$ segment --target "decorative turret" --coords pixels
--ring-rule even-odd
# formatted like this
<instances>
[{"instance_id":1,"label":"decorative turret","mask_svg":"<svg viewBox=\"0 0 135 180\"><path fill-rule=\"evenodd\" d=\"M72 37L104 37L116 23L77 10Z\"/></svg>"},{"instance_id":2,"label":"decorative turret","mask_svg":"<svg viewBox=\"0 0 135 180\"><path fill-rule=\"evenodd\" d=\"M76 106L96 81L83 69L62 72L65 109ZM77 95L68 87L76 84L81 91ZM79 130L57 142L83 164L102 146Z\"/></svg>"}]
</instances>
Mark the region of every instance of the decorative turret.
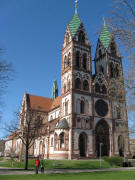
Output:
<instances>
[{"instance_id":1,"label":"decorative turret","mask_svg":"<svg viewBox=\"0 0 135 180\"><path fill-rule=\"evenodd\" d=\"M53 84L52 93L52 100L54 101L58 96L58 91L57 80L55 79Z\"/></svg>"}]
</instances>

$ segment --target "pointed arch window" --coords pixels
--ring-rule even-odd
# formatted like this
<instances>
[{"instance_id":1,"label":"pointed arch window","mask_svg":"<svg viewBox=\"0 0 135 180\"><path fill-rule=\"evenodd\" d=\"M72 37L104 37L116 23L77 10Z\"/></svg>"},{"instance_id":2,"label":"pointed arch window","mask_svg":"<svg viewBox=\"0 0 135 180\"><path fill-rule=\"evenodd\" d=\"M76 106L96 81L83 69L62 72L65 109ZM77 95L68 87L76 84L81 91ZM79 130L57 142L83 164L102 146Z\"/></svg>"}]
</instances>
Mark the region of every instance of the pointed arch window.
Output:
<instances>
[{"instance_id":1,"label":"pointed arch window","mask_svg":"<svg viewBox=\"0 0 135 180\"><path fill-rule=\"evenodd\" d=\"M83 67L86 71L87 67L87 55L85 54L83 54Z\"/></svg>"},{"instance_id":2,"label":"pointed arch window","mask_svg":"<svg viewBox=\"0 0 135 180\"><path fill-rule=\"evenodd\" d=\"M66 93L66 84L64 84L64 93Z\"/></svg>"},{"instance_id":3,"label":"pointed arch window","mask_svg":"<svg viewBox=\"0 0 135 180\"><path fill-rule=\"evenodd\" d=\"M83 114L84 114L84 110L85 106L83 99L80 103L80 113Z\"/></svg>"},{"instance_id":4,"label":"pointed arch window","mask_svg":"<svg viewBox=\"0 0 135 180\"><path fill-rule=\"evenodd\" d=\"M110 77L113 78L114 76L114 67L113 63L110 63Z\"/></svg>"},{"instance_id":5,"label":"pointed arch window","mask_svg":"<svg viewBox=\"0 0 135 180\"><path fill-rule=\"evenodd\" d=\"M107 94L107 89L105 85L103 83L102 88L102 92L103 94Z\"/></svg>"},{"instance_id":6,"label":"pointed arch window","mask_svg":"<svg viewBox=\"0 0 135 180\"><path fill-rule=\"evenodd\" d=\"M68 90L70 90L70 79L68 82Z\"/></svg>"},{"instance_id":7,"label":"pointed arch window","mask_svg":"<svg viewBox=\"0 0 135 180\"><path fill-rule=\"evenodd\" d=\"M81 82L79 78L78 77L75 81L75 88L77 89L81 89Z\"/></svg>"},{"instance_id":8,"label":"pointed arch window","mask_svg":"<svg viewBox=\"0 0 135 180\"><path fill-rule=\"evenodd\" d=\"M114 42L112 42L110 47L111 53L112 55L116 55L116 47Z\"/></svg>"},{"instance_id":9,"label":"pointed arch window","mask_svg":"<svg viewBox=\"0 0 135 180\"><path fill-rule=\"evenodd\" d=\"M52 148L54 144L54 140L52 136L51 138L51 146Z\"/></svg>"},{"instance_id":10,"label":"pointed arch window","mask_svg":"<svg viewBox=\"0 0 135 180\"><path fill-rule=\"evenodd\" d=\"M102 55L102 52L100 48L99 50L99 57L103 56Z\"/></svg>"},{"instance_id":11,"label":"pointed arch window","mask_svg":"<svg viewBox=\"0 0 135 180\"><path fill-rule=\"evenodd\" d=\"M71 62L71 55L69 51L67 62L67 66L69 66Z\"/></svg>"},{"instance_id":12,"label":"pointed arch window","mask_svg":"<svg viewBox=\"0 0 135 180\"><path fill-rule=\"evenodd\" d=\"M115 76L116 78L119 77L119 70L118 65L116 65L115 70Z\"/></svg>"},{"instance_id":13,"label":"pointed arch window","mask_svg":"<svg viewBox=\"0 0 135 180\"><path fill-rule=\"evenodd\" d=\"M81 120L79 119L77 119L77 127L80 128L81 128Z\"/></svg>"},{"instance_id":14,"label":"pointed arch window","mask_svg":"<svg viewBox=\"0 0 135 180\"><path fill-rule=\"evenodd\" d=\"M100 93L100 86L97 82L95 85L95 91L96 93Z\"/></svg>"},{"instance_id":15,"label":"pointed arch window","mask_svg":"<svg viewBox=\"0 0 135 180\"><path fill-rule=\"evenodd\" d=\"M65 56L64 61L64 70L67 66L67 56Z\"/></svg>"},{"instance_id":16,"label":"pointed arch window","mask_svg":"<svg viewBox=\"0 0 135 180\"><path fill-rule=\"evenodd\" d=\"M75 57L75 63L76 67L78 67L79 69L80 65L80 53L81 52L77 51Z\"/></svg>"},{"instance_id":17,"label":"pointed arch window","mask_svg":"<svg viewBox=\"0 0 135 180\"><path fill-rule=\"evenodd\" d=\"M59 136L60 142L60 148L62 148L62 144L64 144L64 142L65 136L63 131Z\"/></svg>"},{"instance_id":18,"label":"pointed arch window","mask_svg":"<svg viewBox=\"0 0 135 180\"><path fill-rule=\"evenodd\" d=\"M79 42L84 43L85 43L85 35L83 31L80 31L79 33L78 40Z\"/></svg>"},{"instance_id":19,"label":"pointed arch window","mask_svg":"<svg viewBox=\"0 0 135 180\"><path fill-rule=\"evenodd\" d=\"M104 75L104 69L102 65L101 64L99 68L100 72L102 72Z\"/></svg>"},{"instance_id":20,"label":"pointed arch window","mask_svg":"<svg viewBox=\"0 0 135 180\"><path fill-rule=\"evenodd\" d=\"M65 102L65 115L68 115L68 102L69 101Z\"/></svg>"},{"instance_id":21,"label":"pointed arch window","mask_svg":"<svg viewBox=\"0 0 135 180\"><path fill-rule=\"evenodd\" d=\"M89 89L89 84L87 80L84 80L83 85L83 90L88 91Z\"/></svg>"}]
</instances>

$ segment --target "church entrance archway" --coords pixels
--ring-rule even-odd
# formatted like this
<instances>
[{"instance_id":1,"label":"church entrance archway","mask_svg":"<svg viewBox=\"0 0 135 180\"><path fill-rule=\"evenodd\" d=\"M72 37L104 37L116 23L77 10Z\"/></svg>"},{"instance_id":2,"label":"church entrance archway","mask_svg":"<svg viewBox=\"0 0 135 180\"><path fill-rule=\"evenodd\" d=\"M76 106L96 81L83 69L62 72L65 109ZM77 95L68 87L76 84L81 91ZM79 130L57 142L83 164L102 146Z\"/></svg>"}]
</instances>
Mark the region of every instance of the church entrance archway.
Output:
<instances>
[{"instance_id":1,"label":"church entrance archway","mask_svg":"<svg viewBox=\"0 0 135 180\"><path fill-rule=\"evenodd\" d=\"M109 138L109 127L106 121L104 120L100 120L97 124L95 130L95 140L97 156L100 156L100 143L102 143L101 155L104 156L109 156L110 145Z\"/></svg>"},{"instance_id":2,"label":"church entrance archway","mask_svg":"<svg viewBox=\"0 0 135 180\"><path fill-rule=\"evenodd\" d=\"M86 132L85 134L84 132L80 134L79 139L79 147L80 153L80 157L86 157L87 147L87 137Z\"/></svg>"},{"instance_id":3,"label":"church entrance archway","mask_svg":"<svg viewBox=\"0 0 135 180\"><path fill-rule=\"evenodd\" d=\"M124 138L121 134L118 138L118 144L119 156L124 156Z\"/></svg>"}]
</instances>

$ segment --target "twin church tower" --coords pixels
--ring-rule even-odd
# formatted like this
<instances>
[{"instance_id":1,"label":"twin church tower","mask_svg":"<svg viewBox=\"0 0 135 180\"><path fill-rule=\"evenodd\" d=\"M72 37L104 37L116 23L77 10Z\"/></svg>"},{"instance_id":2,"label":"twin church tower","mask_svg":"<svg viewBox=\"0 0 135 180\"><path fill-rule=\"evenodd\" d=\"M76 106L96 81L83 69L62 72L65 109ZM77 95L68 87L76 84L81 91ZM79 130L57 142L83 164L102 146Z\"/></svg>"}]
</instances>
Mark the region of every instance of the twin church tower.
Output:
<instances>
[{"instance_id":1,"label":"twin church tower","mask_svg":"<svg viewBox=\"0 0 135 180\"><path fill-rule=\"evenodd\" d=\"M38 111L40 106L40 112L44 117L42 133L36 139L32 151L35 156L41 154L46 158L59 159L77 159L82 157L89 158L97 158L100 154L100 146L102 146L102 155L107 156L129 156L129 148L128 125L125 97L122 63L122 60L113 36L108 30L105 24L104 25L98 39L94 60L95 66L95 75L92 74L92 66L91 45L81 20L77 12L77 6L75 13L66 28L62 50L61 79L61 94L58 98L58 89L56 79L54 83L52 94L52 99L28 94L25 94L22 105L27 104L24 106Z\"/></svg>"}]
</instances>

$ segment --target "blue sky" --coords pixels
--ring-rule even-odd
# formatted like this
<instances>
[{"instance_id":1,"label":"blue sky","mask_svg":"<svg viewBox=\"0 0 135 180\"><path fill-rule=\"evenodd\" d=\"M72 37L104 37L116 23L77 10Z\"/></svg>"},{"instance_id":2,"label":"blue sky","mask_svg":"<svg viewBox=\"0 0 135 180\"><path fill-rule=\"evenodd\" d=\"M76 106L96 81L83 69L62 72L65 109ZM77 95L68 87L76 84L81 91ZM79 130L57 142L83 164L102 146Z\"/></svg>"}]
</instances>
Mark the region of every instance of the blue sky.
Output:
<instances>
[{"instance_id":1,"label":"blue sky","mask_svg":"<svg viewBox=\"0 0 135 180\"><path fill-rule=\"evenodd\" d=\"M70 20L74 13L74 0L14 0L0 0L0 47L5 49L5 51L0 57L0 58L12 63L16 71L14 79L10 81L6 93L3 97L4 104L2 108L3 114L2 122L7 122L13 119L13 114L19 107L21 103L23 96L25 90L28 93L47 97L51 97L52 84L55 77L58 79L59 92L60 94L60 86L61 64L61 52L66 26ZM87 32L88 36L93 47L92 52L93 59L98 36L94 33L102 27L103 22L102 21L102 16L108 17L110 9L111 11L112 0L101 0L103 1L95 0L94 1L88 0L80 0L78 4L78 12ZM1 131L0 138L2 135Z\"/></svg>"}]
</instances>

